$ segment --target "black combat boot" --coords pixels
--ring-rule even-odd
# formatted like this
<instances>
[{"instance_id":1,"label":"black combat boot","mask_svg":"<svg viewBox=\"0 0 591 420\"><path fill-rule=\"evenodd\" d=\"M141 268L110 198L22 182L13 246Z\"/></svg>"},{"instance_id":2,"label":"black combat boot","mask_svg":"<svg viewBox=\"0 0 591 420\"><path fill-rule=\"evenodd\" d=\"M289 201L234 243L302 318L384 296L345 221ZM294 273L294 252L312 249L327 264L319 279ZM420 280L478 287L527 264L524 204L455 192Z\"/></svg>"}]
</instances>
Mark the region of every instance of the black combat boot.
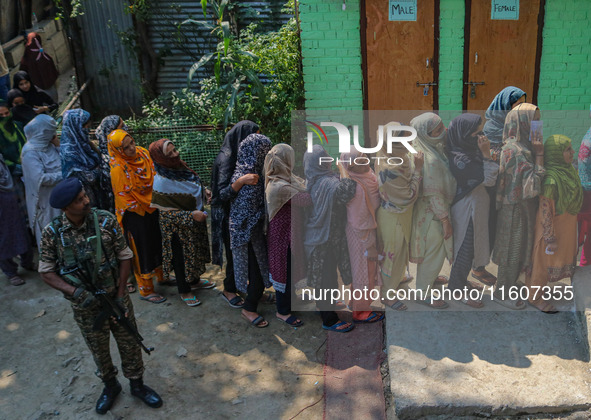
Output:
<instances>
[{"instance_id":1,"label":"black combat boot","mask_svg":"<svg viewBox=\"0 0 591 420\"><path fill-rule=\"evenodd\" d=\"M130 386L131 394L141 399L144 403L153 408L158 408L162 406L163 402L160 396L152 389L144 384L142 379L130 379Z\"/></svg>"},{"instance_id":2,"label":"black combat boot","mask_svg":"<svg viewBox=\"0 0 591 420\"><path fill-rule=\"evenodd\" d=\"M96 404L96 412L99 414L104 414L109 411L113 404L117 396L122 390L121 384L120 384L115 377L105 382L105 387Z\"/></svg>"}]
</instances>

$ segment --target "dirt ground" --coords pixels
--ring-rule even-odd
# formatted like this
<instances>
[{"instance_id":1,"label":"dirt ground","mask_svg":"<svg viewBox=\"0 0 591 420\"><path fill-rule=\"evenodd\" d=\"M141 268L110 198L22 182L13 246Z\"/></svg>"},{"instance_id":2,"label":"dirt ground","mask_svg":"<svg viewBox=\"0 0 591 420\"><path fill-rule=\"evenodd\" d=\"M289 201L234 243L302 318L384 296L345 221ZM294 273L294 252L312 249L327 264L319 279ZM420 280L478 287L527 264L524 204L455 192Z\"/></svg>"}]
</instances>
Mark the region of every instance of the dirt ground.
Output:
<instances>
[{"instance_id":1,"label":"dirt ground","mask_svg":"<svg viewBox=\"0 0 591 420\"><path fill-rule=\"evenodd\" d=\"M218 295L224 274L212 267L204 276L217 283L217 289L199 291L200 306L191 308L182 303L175 287L156 287L169 299L160 305L139 300L137 291L132 297L140 331L147 345L156 347L151 356L144 355L146 370L144 381L162 395L165 404L159 409L151 409L130 395L127 380L119 373L123 390L110 413L101 417L94 412L95 403L102 389L101 381L94 375L95 365L73 319L69 304L60 293L46 286L36 273L20 271L28 283L16 288L0 273L0 419L89 419L97 418L128 419L225 419L234 418L291 419L304 409L298 419L317 419L323 416L323 401L305 410L323 396L323 367L326 333L322 331L319 317L311 312L298 314L306 324L298 330L283 324L275 318L275 306L266 304L258 308L271 325L264 329L254 329L240 317L240 310L231 308ZM111 345L115 364L120 365L113 339Z\"/></svg>"}]
</instances>

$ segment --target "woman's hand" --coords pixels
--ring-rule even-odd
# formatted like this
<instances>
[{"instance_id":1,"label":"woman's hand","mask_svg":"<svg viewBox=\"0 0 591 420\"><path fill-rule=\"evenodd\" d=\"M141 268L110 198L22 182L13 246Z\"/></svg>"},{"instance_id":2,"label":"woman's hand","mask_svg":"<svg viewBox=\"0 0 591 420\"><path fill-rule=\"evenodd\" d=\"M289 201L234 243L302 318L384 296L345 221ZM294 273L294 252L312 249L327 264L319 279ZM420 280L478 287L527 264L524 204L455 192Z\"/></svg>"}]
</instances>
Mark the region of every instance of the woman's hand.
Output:
<instances>
[{"instance_id":1,"label":"woman's hand","mask_svg":"<svg viewBox=\"0 0 591 420\"><path fill-rule=\"evenodd\" d=\"M49 108L46 106L41 106L39 107L35 107L34 110L37 114L39 114L43 113L48 112Z\"/></svg>"},{"instance_id":2,"label":"woman's hand","mask_svg":"<svg viewBox=\"0 0 591 420\"><path fill-rule=\"evenodd\" d=\"M417 172L421 172L424 165L424 154L422 151L418 151L414 156L415 171Z\"/></svg>"},{"instance_id":3,"label":"woman's hand","mask_svg":"<svg viewBox=\"0 0 591 420\"><path fill-rule=\"evenodd\" d=\"M443 225L444 236L444 240L451 238L453 234L453 230L452 225L450 220L447 217L441 220Z\"/></svg>"},{"instance_id":4,"label":"woman's hand","mask_svg":"<svg viewBox=\"0 0 591 420\"><path fill-rule=\"evenodd\" d=\"M196 210L192 212L192 216L195 221L202 222L206 221L207 217L207 214L204 212L202 211Z\"/></svg>"},{"instance_id":5,"label":"woman's hand","mask_svg":"<svg viewBox=\"0 0 591 420\"><path fill-rule=\"evenodd\" d=\"M478 136L478 146L484 158L489 160L491 159L490 144L489 140L486 136L482 135Z\"/></svg>"},{"instance_id":6,"label":"woman's hand","mask_svg":"<svg viewBox=\"0 0 591 420\"><path fill-rule=\"evenodd\" d=\"M543 156L544 152L544 147L542 135L538 132L536 132L536 133L532 139L532 148L536 157L538 157Z\"/></svg>"},{"instance_id":7,"label":"woman's hand","mask_svg":"<svg viewBox=\"0 0 591 420\"><path fill-rule=\"evenodd\" d=\"M207 204L211 204L212 196L212 192L207 187L205 190L205 195L207 203Z\"/></svg>"}]
</instances>

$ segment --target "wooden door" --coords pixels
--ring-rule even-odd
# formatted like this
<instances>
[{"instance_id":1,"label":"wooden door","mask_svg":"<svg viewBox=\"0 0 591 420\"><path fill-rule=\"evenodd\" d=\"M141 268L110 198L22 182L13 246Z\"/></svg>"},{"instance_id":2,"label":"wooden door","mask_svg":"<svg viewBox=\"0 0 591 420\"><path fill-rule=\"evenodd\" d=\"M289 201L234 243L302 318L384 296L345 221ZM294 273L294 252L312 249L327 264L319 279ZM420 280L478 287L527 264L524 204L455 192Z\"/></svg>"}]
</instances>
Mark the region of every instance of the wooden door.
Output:
<instances>
[{"instance_id":1,"label":"wooden door","mask_svg":"<svg viewBox=\"0 0 591 420\"><path fill-rule=\"evenodd\" d=\"M361 3L365 13L365 21L362 20L362 29L365 40L364 69L365 107L370 110L432 110L438 108L437 85L431 85L426 91L424 86L417 86L417 83L438 83L438 70L439 0L417 0L416 21L389 21L389 0L367 0Z\"/></svg>"},{"instance_id":2,"label":"wooden door","mask_svg":"<svg viewBox=\"0 0 591 420\"><path fill-rule=\"evenodd\" d=\"M543 11L543 0L519 0L519 20L491 20L491 0L466 0L466 39L464 63L464 86L463 99L464 109L473 110L486 110L494 98L504 87L511 86L519 87L526 92L528 102L537 101L537 79L539 79L539 59L541 51L541 28L539 27L540 15ZM468 82L485 83L472 87Z\"/></svg>"}]
</instances>

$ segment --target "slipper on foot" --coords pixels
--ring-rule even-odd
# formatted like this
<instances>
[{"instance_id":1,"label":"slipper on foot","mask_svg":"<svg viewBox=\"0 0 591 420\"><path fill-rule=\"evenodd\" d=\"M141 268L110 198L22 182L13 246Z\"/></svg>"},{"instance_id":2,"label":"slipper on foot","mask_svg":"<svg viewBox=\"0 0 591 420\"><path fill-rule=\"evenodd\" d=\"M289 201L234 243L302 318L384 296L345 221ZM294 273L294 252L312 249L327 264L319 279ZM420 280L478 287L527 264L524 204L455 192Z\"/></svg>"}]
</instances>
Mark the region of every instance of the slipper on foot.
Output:
<instances>
[{"instance_id":1,"label":"slipper on foot","mask_svg":"<svg viewBox=\"0 0 591 420\"><path fill-rule=\"evenodd\" d=\"M341 321L331 326L325 326L323 323L322 328L326 330L341 333L345 333L350 331L354 328L354 324L350 324L347 328L339 329L339 327L349 324L345 321Z\"/></svg>"},{"instance_id":2,"label":"slipper on foot","mask_svg":"<svg viewBox=\"0 0 591 420\"><path fill-rule=\"evenodd\" d=\"M408 309L407 306L401 301L399 300L392 304L387 304L385 305L394 310L401 311L405 311Z\"/></svg>"},{"instance_id":3,"label":"slipper on foot","mask_svg":"<svg viewBox=\"0 0 591 420\"><path fill-rule=\"evenodd\" d=\"M17 275L10 278L9 280L12 286L18 286L22 285L26 283L24 279L23 279Z\"/></svg>"},{"instance_id":4,"label":"slipper on foot","mask_svg":"<svg viewBox=\"0 0 591 420\"><path fill-rule=\"evenodd\" d=\"M276 302L276 294L274 293L268 292L264 292L259 302L262 303L271 304L275 304Z\"/></svg>"},{"instance_id":5,"label":"slipper on foot","mask_svg":"<svg viewBox=\"0 0 591 420\"><path fill-rule=\"evenodd\" d=\"M480 300L466 299L461 299L461 302L466 305L477 309L484 307L484 303Z\"/></svg>"},{"instance_id":6,"label":"slipper on foot","mask_svg":"<svg viewBox=\"0 0 591 420\"><path fill-rule=\"evenodd\" d=\"M432 304L430 299L426 299L428 300L421 300L417 301L417 302L427 306L434 309L440 310L445 309L449 307L448 303L442 300L434 300Z\"/></svg>"},{"instance_id":7,"label":"slipper on foot","mask_svg":"<svg viewBox=\"0 0 591 420\"><path fill-rule=\"evenodd\" d=\"M449 278L448 277L443 275L438 275L440 276L437 276L434 282L436 284L443 285L441 284L446 284L449 282Z\"/></svg>"},{"instance_id":8,"label":"slipper on foot","mask_svg":"<svg viewBox=\"0 0 591 420\"><path fill-rule=\"evenodd\" d=\"M251 321L250 319L243 314L241 314L242 317L250 323L253 327L260 328L264 328L268 326L270 324L261 316L256 317L255 319Z\"/></svg>"},{"instance_id":9,"label":"slipper on foot","mask_svg":"<svg viewBox=\"0 0 591 420\"><path fill-rule=\"evenodd\" d=\"M497 278L486 270L484 270L483 274L476 274L472 269L471 276L474 278L480 281L484 284L491 286L496 284Z\"/></svg>"},{"instance_id":10,"label":"slipper on foot","mask_svg":"<svg viewBox=\"0 0 591 420\"><path fill-rule=\"evenodd\" d=\"M559 312L551 303L547 302L540 307L537 306L528 301L528 304L533 307L546 314L555 314Z\"/></svg>"},{"instance_id":11,"label":"slipper on foot","mask_svg":"<svg viewBox=\"0 0 591 420\"><path fill-rule=\"evenodd\" d=\"M497 303L507 308L514 310L521 310L525 308L526 306L524 302L519 300L507 299L503 300L499 298L493 293L492 295L492 299Z\"/></svg>"},{"instance_id":12,"label":"slipper on foot","mask_svg":"<svg viewBox=\"0 0 591 420\"><path fill-rule=\"evenodd\" d=\"M371 323L378 322L385 318L383 313L378 313L374 311L372 311L370 315L365 319L361 320L353 319L354 324L355 323Z\"/></svg>"},{"instance_id":13,"label":"slipper on foot","mask_svg":"<svg viewBox=\"0 0 591 420\"><path fill-rule=\"evenodd\" d=\"M186 304L187 306L192 307L200 305L202 303L195 297L197 296L191 296L193 297L186 298L182 298L182 299Z\"/></svg>"},{"instance_id":14,"label":"slipper on foot","mask_svg":"<svg viewBox=\"0 0 591 420\"><path fill-rule=\"evenodd\" d=\"M276 318L281 321L285 323L290 326L295 327L299 327L303 325L304 323L295 316L293 315L291 315L286 319L285 320L277 316Z\"/></svg>"},{"instance_id":15,"label":"slipper on foot","mask_svg":"<svg viewBox=\"0 0 591 420\"><path fill-rule=\"evenodd\" d=\"M194 289L211 289L216 287L216 284L205 279L200 279L200 280L196 282L191 284L191 288Z\"/></svg>"},{"instance_id":16,"label":"slipper on foot","mask_svg":"<svg viewBox=\"0 0 591 420\"><path fill-rule=\"evenodd\" d=\"M220 293L220 296L228 303L230 307L235 308L242 308L244 304L244 300L239 296L238 295L231 299L227 298L224 293Z\"/></svg>"},{"instance_id":17,"label":"slipper on foot","mask_svg":"<svg viewBox=\"0 0 591 420\"><path fill-rule=\"evenodd\" d=\"M139 297L141 301L142 300L147 301L151 303L158 304L163 302L166 301L166 298L162 296L155 294L154 295L144 296L146 297L142 296Z\"/></svg>"}]
</instances>

